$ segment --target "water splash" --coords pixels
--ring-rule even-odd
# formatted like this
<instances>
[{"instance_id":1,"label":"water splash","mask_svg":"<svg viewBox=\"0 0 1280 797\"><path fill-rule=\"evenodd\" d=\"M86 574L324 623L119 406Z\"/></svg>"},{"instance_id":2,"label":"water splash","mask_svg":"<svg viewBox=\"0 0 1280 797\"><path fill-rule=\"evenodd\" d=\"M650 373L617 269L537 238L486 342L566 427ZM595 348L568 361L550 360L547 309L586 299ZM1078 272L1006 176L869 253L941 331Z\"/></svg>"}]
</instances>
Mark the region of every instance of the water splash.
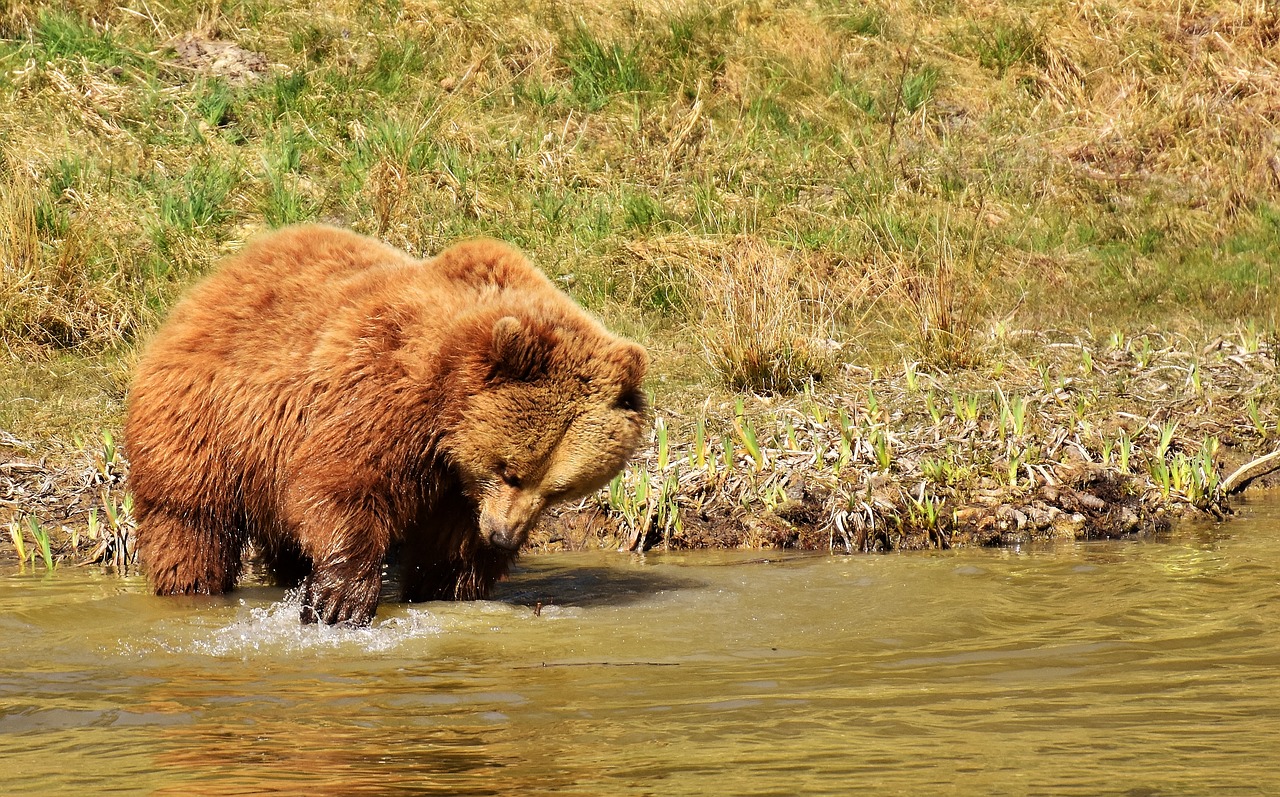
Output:
<instances>
[{"instance_id":1,"label":"water splash","mask_svg":"<svg viewBox=\"0 0 1280 797\"><path fill-rule=\"evenodd\" d=\"M415 641L438 637L444 629L436 616L424 609L410 608L406 613L380 620L367 627L358 628L320 625L304 625L299 620L300 601L297 592L291 592L282 600L266 606L249 606L242 599L237 618L229 624L216 628L206 637L194 640L185 647L185 652L221 657L244 656L257 653L284 654L328 650L368 653L383 653L393 651Z\"/></svg>"},{"instance_id":2,"label":"water splash","mask_svg":"<svg viewBox=\"0 0 1280 797\"><path fill-rule=\"evenodd\" d=\"M199 637L185 643L161 642L161 647L173 652L222 657L243 657L260 654L275 656L318 651L345 652L357 654L388 653L405 650L453 633L500 633L509 625L533 621L545 622L575 618L582 614L578 609L551 605L542 607L537 618L528 607L492 601L482 601L442 604L443 610L434 611L417 606L382 607L390 615L362 628L302 624L299 619L300 594L295 590L269 605L252 605L244 599L240 600L236 618L229 623L218 626L191 627Z\"/></svg>"}]
</instances>

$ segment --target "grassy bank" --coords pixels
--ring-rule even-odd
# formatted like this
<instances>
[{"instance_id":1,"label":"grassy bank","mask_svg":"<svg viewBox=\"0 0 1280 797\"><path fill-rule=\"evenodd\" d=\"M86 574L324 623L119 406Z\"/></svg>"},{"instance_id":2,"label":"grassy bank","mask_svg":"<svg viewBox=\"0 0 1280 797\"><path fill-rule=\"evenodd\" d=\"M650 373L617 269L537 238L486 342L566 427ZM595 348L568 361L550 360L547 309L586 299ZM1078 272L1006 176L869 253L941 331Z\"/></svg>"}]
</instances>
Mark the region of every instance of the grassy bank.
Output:
<instances>
[{"instance_id":1,"label":"grassy bank","mask_svg":"<svg viewBox=\"0 0 1280 797\"><path fill-rule=\"evenodd\" d=\"M543 530L542 548L613 546L641 550L651 547L787 547L854 552L1004 544L1159 533L1187 514L1223 520L1231 513L1230 496L1247 485L1280 487L1280 461L1259 468L1242 467L1280 445L1280 347L1247 334L1197 343L1175 335L1085 337L1014 329L1000 338L1002 364L990 374L945 374L907 360L885 371L861 369L847 373L842 391L807 392L790 398L757 399L660 413L655 445L630 465L606 495L564 511Z\"/></svg>"},{"instance_id":2,"label":"grassy bank","mask_svg":"<svg viewBox=\"0 0 1280 797\"><path fill-rule=\"evenodd\" d=\"M1062 442L1009 442L1007 420L1021 399L1042 428L1065 428L1095 463L1123 424L1142 463L1158 461L1147 437L1167 423L1097 374L1150 378L1139 341L1183 371L1156 399L1217 367L1220 337L1251 362L1274 360L1280 296L1280 157L1277 153L1280 15L1252 3L811 2L327 2L18 3L0 7L0 353L0 425L10 460L92 474L102 433L117 430L132 357L181 289L260 229L309 219L343 224L423 255L468 235L496 235L522 247L580 302L655 354L653 390L672 441L692 447L698 425L723 459L725 437L759 474L793 472L792 439L811 459L895 449L878 473L922 498L964 509L955 486L995 479L1017 459L1028 489L1065 456ZM1158 459L1168 463L1259 419L1243 450L1259 453L1275 433L1275 383L1224 376L1218 386L1187 394L1169 413L1212 407L1223 425L1184 440L1185 422ZM920 462L949 459L946 446L911 459L914 437L892 425L897 416L952 444L954 466L973 470L929 499L913 483ZM832 530L848 471L821 489L819 536ZM1001 449L965 448L952 422L990 440L1003 413ZM744 419L766 440L759 456L747 453ZM1057 362L1072 345L1101 371ZM904 360L934 393L908 388ZM1041 372L1072 380L1061 400ZM615 495L615 532L631 510ZM640 481L633 470L624 483L633 500ZM670 447L666 466L690 453ZM1134 360L1107 366L1114 351Z\"/></svg>"}]
</instances>

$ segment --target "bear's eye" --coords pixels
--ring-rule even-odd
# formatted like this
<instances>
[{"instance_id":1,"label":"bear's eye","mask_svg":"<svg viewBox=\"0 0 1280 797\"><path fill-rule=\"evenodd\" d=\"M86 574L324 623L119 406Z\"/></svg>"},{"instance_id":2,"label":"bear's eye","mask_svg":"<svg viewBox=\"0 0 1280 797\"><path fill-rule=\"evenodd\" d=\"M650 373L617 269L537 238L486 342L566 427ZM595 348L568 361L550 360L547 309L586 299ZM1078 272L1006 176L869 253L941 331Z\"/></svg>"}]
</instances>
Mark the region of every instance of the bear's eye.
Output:
<instances>
[{"instance_id":1,"label":"bear's eye","mask_svg":"<svg viewBox=\"0 0 1280 797\"><path fill-rule=\"evenodd\" d=\"M645 398L639 389L631 389L623 392L615 402L615 408L621 410L631 412L639 412L644 408L645 402Z\"/></svg>"},{"instance_id":2,"label":"bear's eye","mask_svg":"<svg viewBox=\"0 0 1280 797\"><path fill-rule=\"evenodd\" d=\"M507 462L503 461L498 463L497 470L500 477L504 483L513 488L519 488L523 482Z\"/></svg>"}]
</instances>

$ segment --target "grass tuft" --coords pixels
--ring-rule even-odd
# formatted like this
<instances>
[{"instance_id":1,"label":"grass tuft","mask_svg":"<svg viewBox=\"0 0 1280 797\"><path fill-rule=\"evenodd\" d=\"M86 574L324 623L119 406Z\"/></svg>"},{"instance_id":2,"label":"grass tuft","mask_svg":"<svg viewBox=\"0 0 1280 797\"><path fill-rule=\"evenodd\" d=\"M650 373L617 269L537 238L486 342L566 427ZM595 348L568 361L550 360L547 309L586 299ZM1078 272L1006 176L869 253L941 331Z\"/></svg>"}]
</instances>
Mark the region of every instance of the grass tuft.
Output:
<instances>
[{"instance_id":1,"label":"grass tuft","mask_svg":"<svg viewBox=\"0 0 1280 797\"><path fill-rule=\"evenodd\" d=\"M135 64L138 60L131 50L118 44L113 36L77 14L63 10L47 9L39 12L32 36L48 59L85 60L92 63L105 66L119 66Z\"/></svg>"},{"instance_id":2,"label":"grass tuft","mask_svg":"<svg viewBox=\"0 0 1280 797\"><path fill-rule=\"evenodd\" d=\"M814 282L809 267L797 253L782 251L755 239L741 239L722 255L701 267L695 276L703 314L699 328L701 342L710 365L731 389L767 393L793 393L828 374L832 366L834 313L825 295L807 295Z\"/></svg>"},{"instance_id":3,"label":"grass tuft","mask_svg":"<svg viewBox=\"0 0 1280 797\"><path fill-rule=\"evenodd\" d=\"M597 111L606 106L616 95L628 95L646 91L652 82L642 63L640 44L625 47L618 42L604 43L580 22L562 41L564 63L570 73L574 98L588 111Z\"/></svg>"},{"instance_id":4,"label":"grass tuft","mask_svg":"<svg viewBox=\"0 0 1280 797\"><path fill-rule=\"evenodd\" d=\"M1015 66L1043 67L1048 63L1043 34L1024 17L1014 21L998 19L970 23L967 45L983 67L994 71L1000 79Z\"/></svg>"}]
</instances>

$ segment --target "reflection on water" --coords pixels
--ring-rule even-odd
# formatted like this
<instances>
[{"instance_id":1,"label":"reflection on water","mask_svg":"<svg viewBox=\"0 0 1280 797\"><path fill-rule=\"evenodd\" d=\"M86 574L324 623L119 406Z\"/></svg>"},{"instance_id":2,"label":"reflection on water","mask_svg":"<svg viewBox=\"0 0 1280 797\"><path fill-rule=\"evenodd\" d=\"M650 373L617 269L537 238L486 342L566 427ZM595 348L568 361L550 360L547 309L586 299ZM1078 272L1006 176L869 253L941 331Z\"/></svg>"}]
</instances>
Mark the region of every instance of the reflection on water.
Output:
<instances>
[{"instance_id":1,"label":"reflection on water","mask_svg":"<svg viewBox=\"0 0 1280 797\"><path fill-rule=\"evenodd\" d=\"M1224 528L1184 528L1165 541L1100 542L1031 549L846 557L748 553L627 555L610 553L531 557L490 603L383 605L373 629L303 628L290 595L255 586L223 598L157 599L141 585L70 568L49 577L27 573L0 576L0 731L5 793L307 794L840 794L853 793L1097 794L1280 793L1280 619L1280 503L1259 504Z\"/></svg>"}]
</instances>

